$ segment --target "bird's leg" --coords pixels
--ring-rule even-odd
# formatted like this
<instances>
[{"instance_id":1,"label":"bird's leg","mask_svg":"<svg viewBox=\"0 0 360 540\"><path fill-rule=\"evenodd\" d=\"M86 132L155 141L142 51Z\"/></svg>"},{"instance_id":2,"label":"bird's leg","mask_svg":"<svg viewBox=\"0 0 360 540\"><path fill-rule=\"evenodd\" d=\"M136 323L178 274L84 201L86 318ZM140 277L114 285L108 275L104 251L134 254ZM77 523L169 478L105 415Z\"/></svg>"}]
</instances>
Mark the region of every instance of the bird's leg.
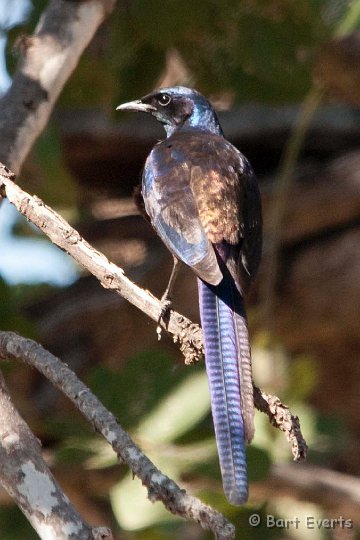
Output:
<instances>
[{"instance_id":1,"label":"bird's leg","mask_svg":"<svg viewBox=\"0 0 360 540\"><path fill-rule=\"evenodd\" d=\"M172 303L172 298L171 298L175 281L178 273L179 265L179 260L173 255L173 266L169 280L167 286L161 299L161 311L158 319L157 332L159 341L161 338L161 333L162 329L160 323L162 319L166 325L167 321L168 323L169 314Z\"/></svg>"}]
</instances>

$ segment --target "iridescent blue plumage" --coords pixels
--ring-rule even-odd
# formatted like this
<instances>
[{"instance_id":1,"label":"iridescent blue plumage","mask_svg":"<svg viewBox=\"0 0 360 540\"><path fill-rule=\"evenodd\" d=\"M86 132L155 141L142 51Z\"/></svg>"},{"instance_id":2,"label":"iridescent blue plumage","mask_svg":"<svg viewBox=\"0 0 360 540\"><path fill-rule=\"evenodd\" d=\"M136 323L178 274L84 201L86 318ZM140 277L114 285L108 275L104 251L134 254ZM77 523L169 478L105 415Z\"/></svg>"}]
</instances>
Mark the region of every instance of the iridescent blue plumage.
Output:
<instances>
[{"instance_id":1,"label":"iridescent blue plumage","mask_svg":"<svg viewBox=\"0 0 360 540\"><path fill-rule=\"evenodd\" d=\"M199 290L200 310L204 336L205 348L205 358L212 403L212 411L220 464L222 474L224 491L230 503L236 505L241 504L247 500L247 473L245 443L246 437L244 421L242 414L241 389L238 361L238 343L237 324L245 324L245 313L238 293L234 288L234 284L229 280L223 280L219 286L213 287L199 280ZM251 370L248 370L249 381L251 385Z\"/></svg>"},{"instance_id":2,"label":"iridescent blue plumage","mask_svg":"<svg viewBox=\"0 0 360 540\"><path fill-rule=\"evenodd\" d=\"M196 91L182 87L159 89L140 100L123 105L118 108L150 112L165 127L167 138L153 147L144 167L142 191L146 210L155 229L171 252L180 260L192 268L198 277L201 320L204 334L206 365L210 389L213 419L225 494L232 504L241 504L247 500L247 475L245 442L252 440L254 411L250 348L243 297L257 271L261 252L261 205L257 183L251 168L245 157L224 138L217 116L205 98Z\"/></svg>"}]
</instances>

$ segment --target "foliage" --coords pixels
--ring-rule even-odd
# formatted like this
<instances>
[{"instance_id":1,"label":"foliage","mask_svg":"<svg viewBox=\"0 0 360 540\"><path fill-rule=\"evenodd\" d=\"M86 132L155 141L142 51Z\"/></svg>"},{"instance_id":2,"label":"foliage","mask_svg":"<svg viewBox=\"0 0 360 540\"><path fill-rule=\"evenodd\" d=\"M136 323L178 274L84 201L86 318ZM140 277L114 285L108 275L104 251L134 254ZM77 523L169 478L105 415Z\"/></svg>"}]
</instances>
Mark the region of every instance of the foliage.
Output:
<instances>
[{"instance_id":1,"label":"foliage","mask_svg":"<svg viewBox=\"0 0 360 540\"><path fill-rule=\"evenodd\" d=\"M22 540L25 538L28 540L37 540L38 536L34 530L29 525L29 523L25 517L16 506L7 507L3 505L0 509L0 535L3 540Z\"/></svg>"},{"instance_id":2,"label":"foliage","mask_svg":"<svg viewBox=\"0 0 360 540\"><path fill-rule=\"evenodd\" d=\"M0 321L1 329L5 331L13 331L15 330L31 337L33 336L33 329L31 324L21 312L19 304L19 298L18 296L19 288L9 286L0 276L0 296L1 300L0 305Z\"/></svg>"},{"instance_id":3,"label":"foliage","mask_svg":"<svg viewBox=\"0 0 360 540\"><path fill-rule=\"evenodd\" d=\"M117 416L121 424L126 427L145 452L163 472L178 482L186 481L192 493L197 494L208 502L225 511L228 507L223 493L212 428L207 380L202 366L174 368L172 360L159 351L145 351L128 361L119 374L100 366L93 369L89 381L92 389ZM171 515L159 504L153 506L144 496L144 488L127 471L113 487L110 493L110 499L114 513L122 528L135 531L154 526L164 534L171 524L180 520ZM115 467L117 462L114 454L105 442L89 439L85 433L80 437L72 436L60 451L59 458L64 459L64 448L83 451L86 467L93 469ZM259 481L268 474L271 461L267 447L259 448L255 445L248 448L249 477L253 481ZM74 453L68 452L67 459L74 460ZM139 390L134 392L134 385ZM235 513L243 514L242 510Z\"/></svg>"},{"instance_id":4,"label":"foliage","mask_svg":"<svg viewBox=\"0 0 360 540\"><path fill-rule=\"evenodd\" d=\"M338 3L336 16L329 16L334 7L334 2L313 2L246 0L241 1L229 0L221 3L214 1L204 0L194 3L187 0L180 3L174 0L167 3L166 9L159 9L157 0L147 1L138 1L120 6L111 22L119 30L112 34L111 50L119 52L112 60L111 68L117 61L119 93L119 98L142 94L154 86L161 76L167 50L172 49L179 51L190 71L190 81L207 94L223 92L229 90L235 93L236 101L244 101L280 103L302 99L311 84L311 67L321 44L328 38L346 6L346 2ZM128 75L131 71L136 75L129 79ZM144 77L136 77L140 71Z\"/></svg>"},{"instance_id":5,"label":"foliage","mask_svg":"<svg viewBox=\"0 0 360 540\"><path fill-rule=\"evenodd\" d=\"M232 94L236 103L254 102L277 104L293 103L302 100L312 86L312 67L322 45L334 32L350 5L349 1L332 0L300 2L296 0L204 0L161 3L155 0L135 0L131 2L119 2L113 15L100 30L62 94L58 109L101 108L110 116L118 102L143 95L158 84L167 68L168 54L173 49L179 53L187 72L185 83L194 85L208 95ZM209 409L209 402L203 366L176 368L170 358L159 350L144 350L116 371L100 364L83 374L94 392L118 417L122 424L163 471L188 486L190 490L229 515L242 533L242 538L278 538L278 531L263 527L249 529L248 522L250 514L255 512L264 517L269 511L281 515L279 508L272 509L264 498L254 506L239 509L229 508L223 496ZM122 468L116 465L115 457L107 445L99 440L81 420L66 409L55 417L47 414L38 427L57 467L72 464L85 475L90 471L111 475L110 495L104 496L121 528L131 531L131 537L141 540L186 538L185 525L171 516L158 504L154 506L146 499L143 487ZM313 449L313 462L331 463L335 456L344 451L348 435L337 418L324 416L305 404L316 385L317 375L313 358L301 356L293 357L281 348L278 380L274 375L274 366L266 355L266 346L256 344L254 356L262 374L268 369L272 376L269 386L280 385L282 397L301 418L304 432ZM62 207L76 215L78 188L64 161L61 137L53 120L37 143L27 170L29 178L37 180L36 193L54 207ZM282 435L275 432L264 415L256 414L256 439L248 451L249 474L252 481L259 482L266 477L273 461L289 460L289 448ZM30 337L37 332L25 316L24 304L39 298L45 292L42 286L13 287L0 280L0 321L2 330L15 330ZM21 34L31 32L47 2L43 0L33 0L34 9L25 24L8 31L7 66L12 73L18 58L14 44ZM6 540L33 537L14 509L0 508L0 536ZM29 234L21 224L20 234ZM96 498L96 492L91 492L89 498Z\"/></svg>"},{"instance_id":6,"label":"foliage","mask_svg":"<svg viewBox=\"0 0 360 540\"><path fill-rule=\"evenodd\" d=\"M110 19L99 32L98 43L90 47L63 93L62 103L73 106L77 103L81 106L108 106L130 97L141 95L151 90L160 79L165 68L167 51L174 49L178 51L189 70L189 82L207 94L231 91L239 102L258 102L281 103L301 100L310 88L312 81L312 67L321 46L333 34L351 2L334 0L299 2L295 0L227 0L220 3L214 0L200 0L194 4L189 0L182 1L170 0L161 9L158 0L136 0L130 3L119 3ZM43 0L33 0L34 9L25 30L33 28L44 5ZM10 36L12 45L21 30L15 28Z\"/></svg>"}]
</instances>

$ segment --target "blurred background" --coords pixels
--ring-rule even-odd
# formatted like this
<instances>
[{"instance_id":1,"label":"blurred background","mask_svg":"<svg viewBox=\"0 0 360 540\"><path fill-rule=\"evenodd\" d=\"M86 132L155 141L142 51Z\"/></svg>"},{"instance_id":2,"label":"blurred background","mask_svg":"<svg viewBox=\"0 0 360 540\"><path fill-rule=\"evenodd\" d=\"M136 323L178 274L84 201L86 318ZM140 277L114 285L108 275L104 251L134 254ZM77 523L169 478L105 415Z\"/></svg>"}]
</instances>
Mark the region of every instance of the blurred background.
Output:
<instances>
[{"instance_id":1,"label":"blurred background","mask_svg":"<svg viewBox=\"0 0 360 540\"><path fill-rule=\"evenodd\" d=\"M262 389L279 396L299 418L309 449L307 465L293 463L289 444L261 413L256 414L256 435L249 449L250 502L242 509L229 506L222 492L203 363L187 368L178 349L167 335L158 343L154 323L115 294L107 291L32 227L5 201L0 210L0 327L35 339L75 370L119 420L160 469L193 493L226 514L237 526L237 539L277 538L360 539L360 387L360 229L360 1L331 0L299 2L294 0L207 0L189 1L123 0L99 30L62 93L47 127L37 142L19 178L18 183L61 213L86 239L124 269L130 278L160 297L170 274L172 259L143 218L137 214L131 194L140 181L142 165L152 145L164 135L154 119L140 114L132 116L114 111L119 103L140 97L156 87L178 84L193 86L208 96L218 111L227 138L249 158L259 178L264 207L265 239L262 267L248 301L255 381ZM160 503L150 504L138 479L133 480L126 467L118 465L111 450L82 419L72 406L38 374L23 366L6 364L4 369L10 390L19 410L43 445L45 456L66 493L90 524L110 524L118 540L210 539L209 534L166 513ZM20 37L32 32L48 2L24 0L0 1L0 90L6 92L17 62ZM0 491L0 535L4 540L31 539L37 536L4 491ZM198 322L196 279L183 267L173 296L175 309ZM353 525L306 526L306 516L314 520L343 518ZM260 516L260 526L251 528L248 518L255 513ZM280 520L277 527L265 526L268 514ZM285 521L300 518L297 526Z\"/></svg>"}]
</instances>

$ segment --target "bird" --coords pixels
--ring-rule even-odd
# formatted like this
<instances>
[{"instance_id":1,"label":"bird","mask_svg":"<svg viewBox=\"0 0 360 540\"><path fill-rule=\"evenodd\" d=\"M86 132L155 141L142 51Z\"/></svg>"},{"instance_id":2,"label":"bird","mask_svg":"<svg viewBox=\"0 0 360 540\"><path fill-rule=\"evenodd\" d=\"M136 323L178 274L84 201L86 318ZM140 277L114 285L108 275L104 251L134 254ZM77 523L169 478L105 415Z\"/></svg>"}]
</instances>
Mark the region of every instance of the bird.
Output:
<instances>
[{"instance_id":1,"label":"bird","mask_svg":"<svg viewBox=\"0 0 360 540\"><path fill-rule=\"evenodd\" d=\"M248 485L246 455L246 444L252 440L254 433L254 403L250 344L244 298L258 270L262 247L262 217L260 193L256 177L249 162L243 154L225 138L217 115L209 101L197 90L181 86L157 89L144 97L118 106L116 110L144 112L152 115L164 128L166 136L153 147L144 164L141 190L146 212L155 230L176 260L190 267L197 276L199 296L200 317L203 331L206 369L210 393L212 414L224 492L229 504L242 505L248 500Z\"/></svg>"}]
</instances>

